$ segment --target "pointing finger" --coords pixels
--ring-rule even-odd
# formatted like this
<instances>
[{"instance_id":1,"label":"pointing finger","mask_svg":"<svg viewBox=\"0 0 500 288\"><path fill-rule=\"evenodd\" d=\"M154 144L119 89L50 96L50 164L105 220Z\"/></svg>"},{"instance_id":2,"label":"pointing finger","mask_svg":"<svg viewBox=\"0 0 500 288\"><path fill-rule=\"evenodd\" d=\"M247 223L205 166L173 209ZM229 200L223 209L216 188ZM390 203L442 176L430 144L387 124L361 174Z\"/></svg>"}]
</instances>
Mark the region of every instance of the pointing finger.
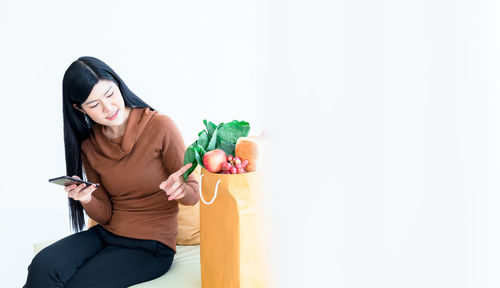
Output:
<instances>
[{"instance_id":1,"label":"pointing finger","mask_svg":"<svg viewBox=\"0 0 500 288\"><path fill-rule=\"evenodd\" d=\"M192 163L188 163L176 172L175 173L174 172L175 176L179 176L183 174L187 171L192 167Z\"/></svg>"}]
</instances>

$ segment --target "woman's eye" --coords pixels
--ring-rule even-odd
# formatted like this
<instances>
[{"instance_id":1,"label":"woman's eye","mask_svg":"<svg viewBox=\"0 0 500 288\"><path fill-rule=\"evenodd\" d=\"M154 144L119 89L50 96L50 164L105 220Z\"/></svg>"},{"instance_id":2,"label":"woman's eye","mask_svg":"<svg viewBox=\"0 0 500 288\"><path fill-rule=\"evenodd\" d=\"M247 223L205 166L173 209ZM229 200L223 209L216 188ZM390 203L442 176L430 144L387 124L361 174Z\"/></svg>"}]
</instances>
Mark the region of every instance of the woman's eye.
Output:
<instances>
[{"instance_id":1,"label":"woman's eye","mask_svg":"<svg viewBox=\"0 0 500 288\"><path fill-rule=\"evenodd\" d=\"M111 94L106 97L109 98L115 93L113 91Z\"/></svg>"},{"instance_id":2,"label":"woman's eye","mask_svg":"<svg viewBox=\"0 0 500 288\"><path fill-rule=\"evenodd\" d=\"M94 108L98 106L98 104L95 105L90 107L93 108Z\"/></svg>"}]
</instances>

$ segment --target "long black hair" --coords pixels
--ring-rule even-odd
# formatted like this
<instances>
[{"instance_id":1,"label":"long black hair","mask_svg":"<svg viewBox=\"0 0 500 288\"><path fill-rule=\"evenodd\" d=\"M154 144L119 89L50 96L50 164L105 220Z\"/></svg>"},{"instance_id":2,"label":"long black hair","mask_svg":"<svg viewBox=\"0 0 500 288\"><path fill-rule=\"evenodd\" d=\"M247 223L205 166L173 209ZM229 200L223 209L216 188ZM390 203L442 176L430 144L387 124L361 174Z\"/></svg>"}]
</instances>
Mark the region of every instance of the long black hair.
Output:
<instances>
[{"instance_id":1,"label":"long black hair","mask_svg":"<svg viewBox=\"0 0 500 288\"><path fill-rule=\"evenodd\" d=\"M81 152L81 143L90 136L92 126L96 124L92 119L74 108L72 104L76 104L78 108L82 109L81 105L89 96L95 84L100 80L109 80L114 82L118 86L123 97L125 106L132 108L137 107L148 107L152 110L155 110L147 104L133 93L116 73L106 64L97 58L91 57L80 57L69 66L64 75L62 86L63 92L64 143L65 147L66 172L68 176L76 175L83 179ZM69 202L70 220L73 230L77 232L83 230L85 223L83 211L83 207L80 202L68 197Z\"/></svg>"}]
</instances>

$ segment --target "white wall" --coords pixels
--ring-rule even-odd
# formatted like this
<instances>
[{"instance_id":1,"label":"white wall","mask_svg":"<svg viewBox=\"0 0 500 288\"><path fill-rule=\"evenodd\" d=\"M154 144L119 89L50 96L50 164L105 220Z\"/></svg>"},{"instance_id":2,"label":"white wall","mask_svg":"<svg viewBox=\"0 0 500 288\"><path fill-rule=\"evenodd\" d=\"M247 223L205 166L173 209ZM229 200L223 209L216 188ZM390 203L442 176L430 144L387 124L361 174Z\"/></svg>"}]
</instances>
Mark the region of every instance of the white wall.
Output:
<instances>
[{"instance_id":1,"label":"white wall","mask_svg":"<svg viewBox=\"0 0 500 288\"><path fill-rule=\"evenodd\" d=\"M288 193L276 193L274 220L278 229L276 240L279 263L279 287L411 288L434 287L500 287L500 250L499 143L500 7L497 1L448 0L426 1L273 1L270 7L270 48L275 88L270 93L276 97L273 107L281 106L279 124L289 123L293 130L277 130L283 140L277 163L289 161L295 165L281 165L276 190Z\"/></svg>"},{"instance_id":2,"label":"white wall","mask_svg":"<svg viewBox=\"0 0 500 288\"><path fill-rule=\"evenodd\" d=\"M275 262L275 287L409 287L498 287L500 266L499 137L498 99L500 72L500 6L491 0L384 1L272 1L122 1L112 4L105 1L70 2L66 1L1 2L0 10L2 109L0 120L3 129L0 153L0 226L2 230L0 272L6 287L22 286L34 242L69 234L66 200L62 192L48 183L47 179L64 173L61 103L61 78L67 66L80 55L95 55L111 65L140 97L176 120L188 144L193 141L205 118L219 123L241 118L253 124L252 135L267 127L275 134L273 189L271 193L273 237L270 242Z\"/></svg>"}]
</instances>

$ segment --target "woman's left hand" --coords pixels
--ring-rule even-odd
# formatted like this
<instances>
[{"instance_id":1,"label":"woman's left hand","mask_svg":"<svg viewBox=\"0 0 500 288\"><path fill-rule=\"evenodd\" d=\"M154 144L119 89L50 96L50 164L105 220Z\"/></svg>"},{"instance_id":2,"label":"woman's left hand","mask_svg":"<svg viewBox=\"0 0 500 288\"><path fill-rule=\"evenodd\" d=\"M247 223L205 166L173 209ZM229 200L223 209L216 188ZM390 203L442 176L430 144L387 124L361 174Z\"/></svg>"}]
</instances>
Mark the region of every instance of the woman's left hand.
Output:
<instances>
[{"instance_id":1,"label":"woman's left hand","mask_svg":"<svg viewBox=\"0 0 500 288\"><path fill-rule=\"evenodd\" d=\"M170 175L166 181L162 182L159 186L159 188L165 191L169 201L174 200L183 199L186 195L186 187L187 185L183 178L183 174L192 166L192 163L188 163L180 169L174 173Z\"/></svg>"}]
</instances>

